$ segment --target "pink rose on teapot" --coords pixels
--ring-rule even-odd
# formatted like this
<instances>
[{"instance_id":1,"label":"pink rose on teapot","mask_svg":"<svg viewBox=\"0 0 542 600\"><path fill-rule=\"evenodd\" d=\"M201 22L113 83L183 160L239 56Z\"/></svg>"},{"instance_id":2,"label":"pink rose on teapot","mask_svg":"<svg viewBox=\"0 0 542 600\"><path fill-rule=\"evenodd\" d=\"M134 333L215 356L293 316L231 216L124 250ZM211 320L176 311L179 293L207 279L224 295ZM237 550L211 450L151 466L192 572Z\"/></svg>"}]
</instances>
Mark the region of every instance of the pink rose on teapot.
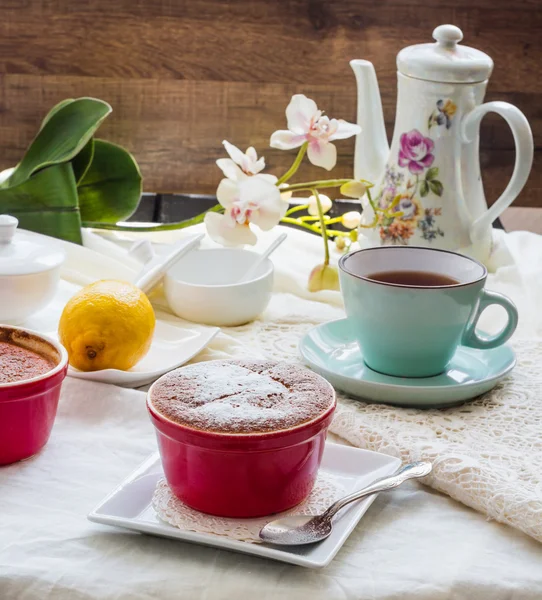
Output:
<instances>
[{"instance_id":1,"label":"pink rose on teapot","mask_svg":"<svg viewBox=\"0 0 542 600\"><path fill-rule=\"evenodd\" d=\"M415 129L407 133L403 133L400 138L400 146L398 164L402 167L408 167L409 173L417 174L421 173L427 168L431 166L434 160L434 155L430 153L434 147L434 142L429 138L422 135L418 130Z\"/></svg>"}]
</instances>

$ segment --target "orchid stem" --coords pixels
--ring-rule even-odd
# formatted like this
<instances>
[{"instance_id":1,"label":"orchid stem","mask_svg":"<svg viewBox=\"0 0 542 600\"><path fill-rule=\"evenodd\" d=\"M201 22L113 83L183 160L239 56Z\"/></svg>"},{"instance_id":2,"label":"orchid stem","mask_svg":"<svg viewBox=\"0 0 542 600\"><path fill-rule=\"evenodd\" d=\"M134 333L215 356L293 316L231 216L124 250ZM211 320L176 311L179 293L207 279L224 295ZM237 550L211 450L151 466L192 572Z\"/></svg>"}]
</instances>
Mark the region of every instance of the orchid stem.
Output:
<instances>
[{"instance_id":1,"label":"orchid stem","mask_svg":"<svg viewBox=\"0 0 542 600\"><path fill-rule=\"evenodd\" d=\"M277 186L279 186L283 183L289 180L297 171L305 155L308 146L308 142L304 142L300 148L294 162L290 168L276 183Z\"/></svg>"},{"instance_id":2,"label":"orchid stem","mask_svg":"<svg viewBox=\"0 0 542 600\"><path fill-rule=\"evenodd\" d=\"M317 221L319 220L319 216L316 216L309 215L305 216L297 217L300 221ZM327 218L326 222L329 222L329 216L328 219ZM327 216L326 214L325 218Z\"/></svg>"},{"instance_id":3,"label":"orchid stem","mask_svg":"<svg viewBox=\"0 0 542 600\"><path fill-rule=\"evenodd\" d=\"M367 225L362 224L358 225L362 228L372 228L377 225L378 219L378 211L376 206L373 200L369 189L366 190L367 197L372 209L373 209L374 215L372 223Z\"/></svg>"},{"instance_id":4,"label":"orchid stem","mask_svg":"<svg viewBox=\"0 0 542 600\"><path fill-rule=\"evenodd\" d=\"M281 222L289 224L295 225L308 230L314 233L320 234L321 233L319 228L313 225L308 224L297 219L291 218L286 216L281 219Z\"/></svg>"},{"instance_id":5,"label":"orchid stem","mask_svg":"<svg viewBox=\"0 0 542 600\"><path fill-rule=\"evenodd\" d=\"M324 215L322 207L318 190L315 187L312 191L315 198L317 207L320 224L321 233L324 243L324 250L325 254L324 265L328 267L330 260L328 237L324 219Z\"/></svg>"},{"instance_id":6,"label":"orchid stem","mask_svg":"<svg viewBox=\"0 0 542 600\"><path fill-rule=\"evenodd\" d=\"M289 191L293 191L308 190L312 191L316 188L328 188L339 187L351 181L351 179L336 179L334 180L323 180L307 182L300 183L289 185L287 187L281 188L281 193Z\"/></svg>"},{"instance_id":7,"label":"orchid stem","mask_svg":"<svg viewBox=\"0 0 542 600\"><path fill-rule=\"evenodd\" d=\"M331 229L332 230L327 230L327 233L328 237L332 237L339 236L348 237L350 236L350 232L341 231L337 230L333 230Z\"/></svg>"},{"instance_id":8,"label":"orchid stem","mask_svg":"<svg viewBox=\"0 0 542 600\"><path fill-rule=\"evenodd\" d=\"M285 216L288 216L296 212L300 211L305 210L308 208L308 204L303 204L305 205L301 205L295 206L291 208L286 211Z\"/></svg>"},{"instance_id":9,"label":"orchid stem","mask_svg":"<svg viewBox=\"0 0 542 600\"><path fill-rule=\"evenodd\" d=\"M83 222L81 226L88 228L117 231L130 232L144 232L167 231L176 230L198 224L203 222L206 214L209 212L220 212L224 209L219 203L206 211L186 220L180 222L165 224L160 224L149 226L135 226L127 224L120 225L115 223L95 222Z\"/></svg>"}]
</instances>

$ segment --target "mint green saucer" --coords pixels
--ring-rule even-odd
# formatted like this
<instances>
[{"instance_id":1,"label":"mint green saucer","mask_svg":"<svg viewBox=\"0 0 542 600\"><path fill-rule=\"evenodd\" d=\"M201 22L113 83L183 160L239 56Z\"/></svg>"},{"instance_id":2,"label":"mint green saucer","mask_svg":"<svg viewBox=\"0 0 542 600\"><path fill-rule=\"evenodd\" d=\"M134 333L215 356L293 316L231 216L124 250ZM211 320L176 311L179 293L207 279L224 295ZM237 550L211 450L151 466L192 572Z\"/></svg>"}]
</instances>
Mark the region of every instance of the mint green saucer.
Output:
<instances>
[{"instance_id":1,"label":"mint green saucer","mask_svg":"<svg viewBox=\"0 0 542 600\"><path fill-rule=\"evenodd\" d=\"M438 408L456 405L489 391L516 365L515 352L506 344L491 350L481 350L460 346L445 371L440 375L424 378L404 378L385 375L372 370L365 365L358 343L354 339L347 319L327 323L313 328L301 340L299 349L306 365L324 377L337 389L368 402L383 403L422 408Z\"/></svg>"}]
</instances>

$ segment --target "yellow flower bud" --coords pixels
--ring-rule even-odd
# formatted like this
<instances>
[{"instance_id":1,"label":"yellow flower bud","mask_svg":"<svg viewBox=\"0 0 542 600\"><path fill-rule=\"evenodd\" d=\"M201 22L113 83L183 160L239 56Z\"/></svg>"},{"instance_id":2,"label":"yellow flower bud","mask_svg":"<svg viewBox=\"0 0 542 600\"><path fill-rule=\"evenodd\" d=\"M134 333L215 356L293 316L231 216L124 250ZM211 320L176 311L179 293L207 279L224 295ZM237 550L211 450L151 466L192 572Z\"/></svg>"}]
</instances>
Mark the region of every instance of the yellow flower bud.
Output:
<instances>
[{"instance_id":1,"label":"yellow flower bud","mask_svg":"<svg viewBox=\"0 0 542 600\"><path fill-rule=\"evenodd\" d=\"M308 211L309 215L314 216L318 216L318 210L317 205L316 198L313 194L308 200ZM327 196L323 194L319 194L320 202L322 206L322 210L324 214L330 210L332 206L332 200Z\"/></svg>"},{"instance_id":2,"label":"yellow flower bud","mask_svg":"<svg viewBox=\"0 0 542 600\"><path fill-rule=\"evenodd\" d=\"M361 181L355 180L351 180L341 186L340 191L343 195L354 198L360 198L365 195L367 189L367 185Z\"/></svg>"},{"instance_id":3,"label":"yellow flower bud","mask_svg":"<svg viewBox=\"0 0 542 600\"><path fill-rule=\"evenodd\" d=\"M358 227L360 223L361 217L361 213L356 211L351 211L342 215L342 224L348 229L354 229Z\"/></svg>"},{"instance_id":4,"label":"yellow flower bud","mask_svg":"<svg viewBox=\"0 0 542 600\"><path fill-rule=\"evenodd\" d=\"M326 289L338 291L340 289L339 282L339 276L337 267L322 264L315 267L312 271L309 277L308 290L312 292L320 291Z\"/></svg>"},{"instance_id":5,"label":"yellow flower bud","mask_svg":"<svg viewBox=\"0 0 542 600\"><path fill-rule=\"evenodd\" d=\"M344 250L346 246L346 241L344 237L342 236L337 236L335 240L335 244L337 249L340 251Z\"/></svg>"}]
</instances>

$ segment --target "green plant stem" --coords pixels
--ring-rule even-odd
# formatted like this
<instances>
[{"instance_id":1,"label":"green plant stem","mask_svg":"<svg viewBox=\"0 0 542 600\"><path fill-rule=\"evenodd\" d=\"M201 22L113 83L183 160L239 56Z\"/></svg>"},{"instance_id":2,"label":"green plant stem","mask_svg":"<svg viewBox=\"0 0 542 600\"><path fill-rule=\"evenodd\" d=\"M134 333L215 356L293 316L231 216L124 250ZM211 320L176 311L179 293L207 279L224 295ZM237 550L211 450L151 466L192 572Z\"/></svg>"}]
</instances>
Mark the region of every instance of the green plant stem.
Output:
<instances>
[{"instance_id":1,"label":"green plant stem","mask_svg":"<svg viewBox=\"0 0 542 600\"><path fill-rule=\"evenodd\" d=\"M410 194L410 198L411 200L414 196L418 188L419 184L419 176L420 175L416 174L416 179L414 187L411 196Z\"/></svg>"},{"instance_id":2,"label":"green plant stem","mask_svg":"<svg viewBox=\"0 0 542 600\"><path fill-rule=\"evenodd\" d=\"M372 208L376 215L377 210L376 206L372 198L372 196L369 189L368 188L366 192L368 200Z\"/></svg>"},{"instance_id":3,"label":"green plant stem","mask_svg":"<svg viewBox=\"0 0 542 600\"><path fill-rule=\"evenodd\" d=\"M320 234L321 232L319 228L314 225L309 224L296 219L284 216L281 220L281 222L289 224L295 225L308 230L314 233Z\"/></svg>"},{"instance_id":4,"label":"green plant stem","mask_svg":"<svg viewBox=\"0 0 542 600\"><path fill-rule=\"evenodd\" d=\"M205 215L209 212L221 212L224 208L219 204L218 204L204 212L199 214L192 218L176 223L162 224L151 226L145 226L141 227L129 225L122 225L110 223L92 222L83 222L81 226L85 227L97 229L118 231L131 232L144 232L167 231L182 229L194 225L198 224L204 221Z\"/></svg>"},{"instance_id":5,"label":"green plant stem","mask_svg":"<svg viewBox=\"0 0 542 600\"><path fill-rule=\"evenodd\" d=\"M319 216L304 216L300 217L297 217L298 220L303 221L319 221ZM328 215L324 215L324 219L327 225L328 224L329 224L337 222L341 220L340 218L336 219L331 219Z\"/></svg>"},{"instance_id":6,"label":"green plant stem","mask_svg":"<svg viewBox=\"0 0 542 600\"><path fill-rule=\"evenodd\" d=\"M350 232L341 231L337 230L326 230L328 237L341 237L341 236L345 237L349 237L350 233Z\"/></svg>"},{"instance_id":7,"label":"green plant stem","mask_svg":"<svg viewBox=\"0 0 542 600\"><path fill-rule=\"evenodd\" d=\"M286 211L285 216L288 216L296 212L300 211L305 210L308 208L308 204L303 204L305 205L301 205L295 206L291 208Z\"/></svg>"},{"instance_id":8,"label":"green plant stem","mask_svg":"<svg viewBox=\"0 0 542 600\"><path fill-rule=\"evenodd\" d=\"M322 207L318 190L315 187L312 191L315 197L320 223L321 234L324 242L324 250L325 256L324 261L324 265L328 267L330 260L328 237L324 219L324 215Z\"/></svg>"},{"instance_id":9,"label":"green plant stem","mask_svg":"<svg viewBox=\"0 0 542 600\"><path fill-rule=\"evenodd\" d=\"M305 142L300 148L294 162L288 171L280 178L277 180L276 185L278 186L287 181L296 173L304 157L308 146L308 142Z\"/></svg>"},{"instance_id":10,"label":"green plant stem","mask_svg":"<svg viewBox=\"0 0 542 600\"><path fill-rule=\"evenodd\" d=\"M305 190L312 191L316 188L321 189L328 188L339 187L351 181L351 179L337 179L333 180L321 180L317 181L305 182L289 185L290 186L281 189L281 193L291 191L298 191Z\"/></svg>"},{"instance_id":11,"label":"green plant stem","mask_svg":"<svg viewBox=\"0 0 542 600\"><path fill-rule=\"evenodd\" d=\"M360 224L360 227L365 228L372 228L377 225L378 219L378 211L376 206L373 200L369 189L368 188L366 192L368 200L373 210L374 214L373 222L371 224L367 225Z\"/></svg>"}]
</instances>

